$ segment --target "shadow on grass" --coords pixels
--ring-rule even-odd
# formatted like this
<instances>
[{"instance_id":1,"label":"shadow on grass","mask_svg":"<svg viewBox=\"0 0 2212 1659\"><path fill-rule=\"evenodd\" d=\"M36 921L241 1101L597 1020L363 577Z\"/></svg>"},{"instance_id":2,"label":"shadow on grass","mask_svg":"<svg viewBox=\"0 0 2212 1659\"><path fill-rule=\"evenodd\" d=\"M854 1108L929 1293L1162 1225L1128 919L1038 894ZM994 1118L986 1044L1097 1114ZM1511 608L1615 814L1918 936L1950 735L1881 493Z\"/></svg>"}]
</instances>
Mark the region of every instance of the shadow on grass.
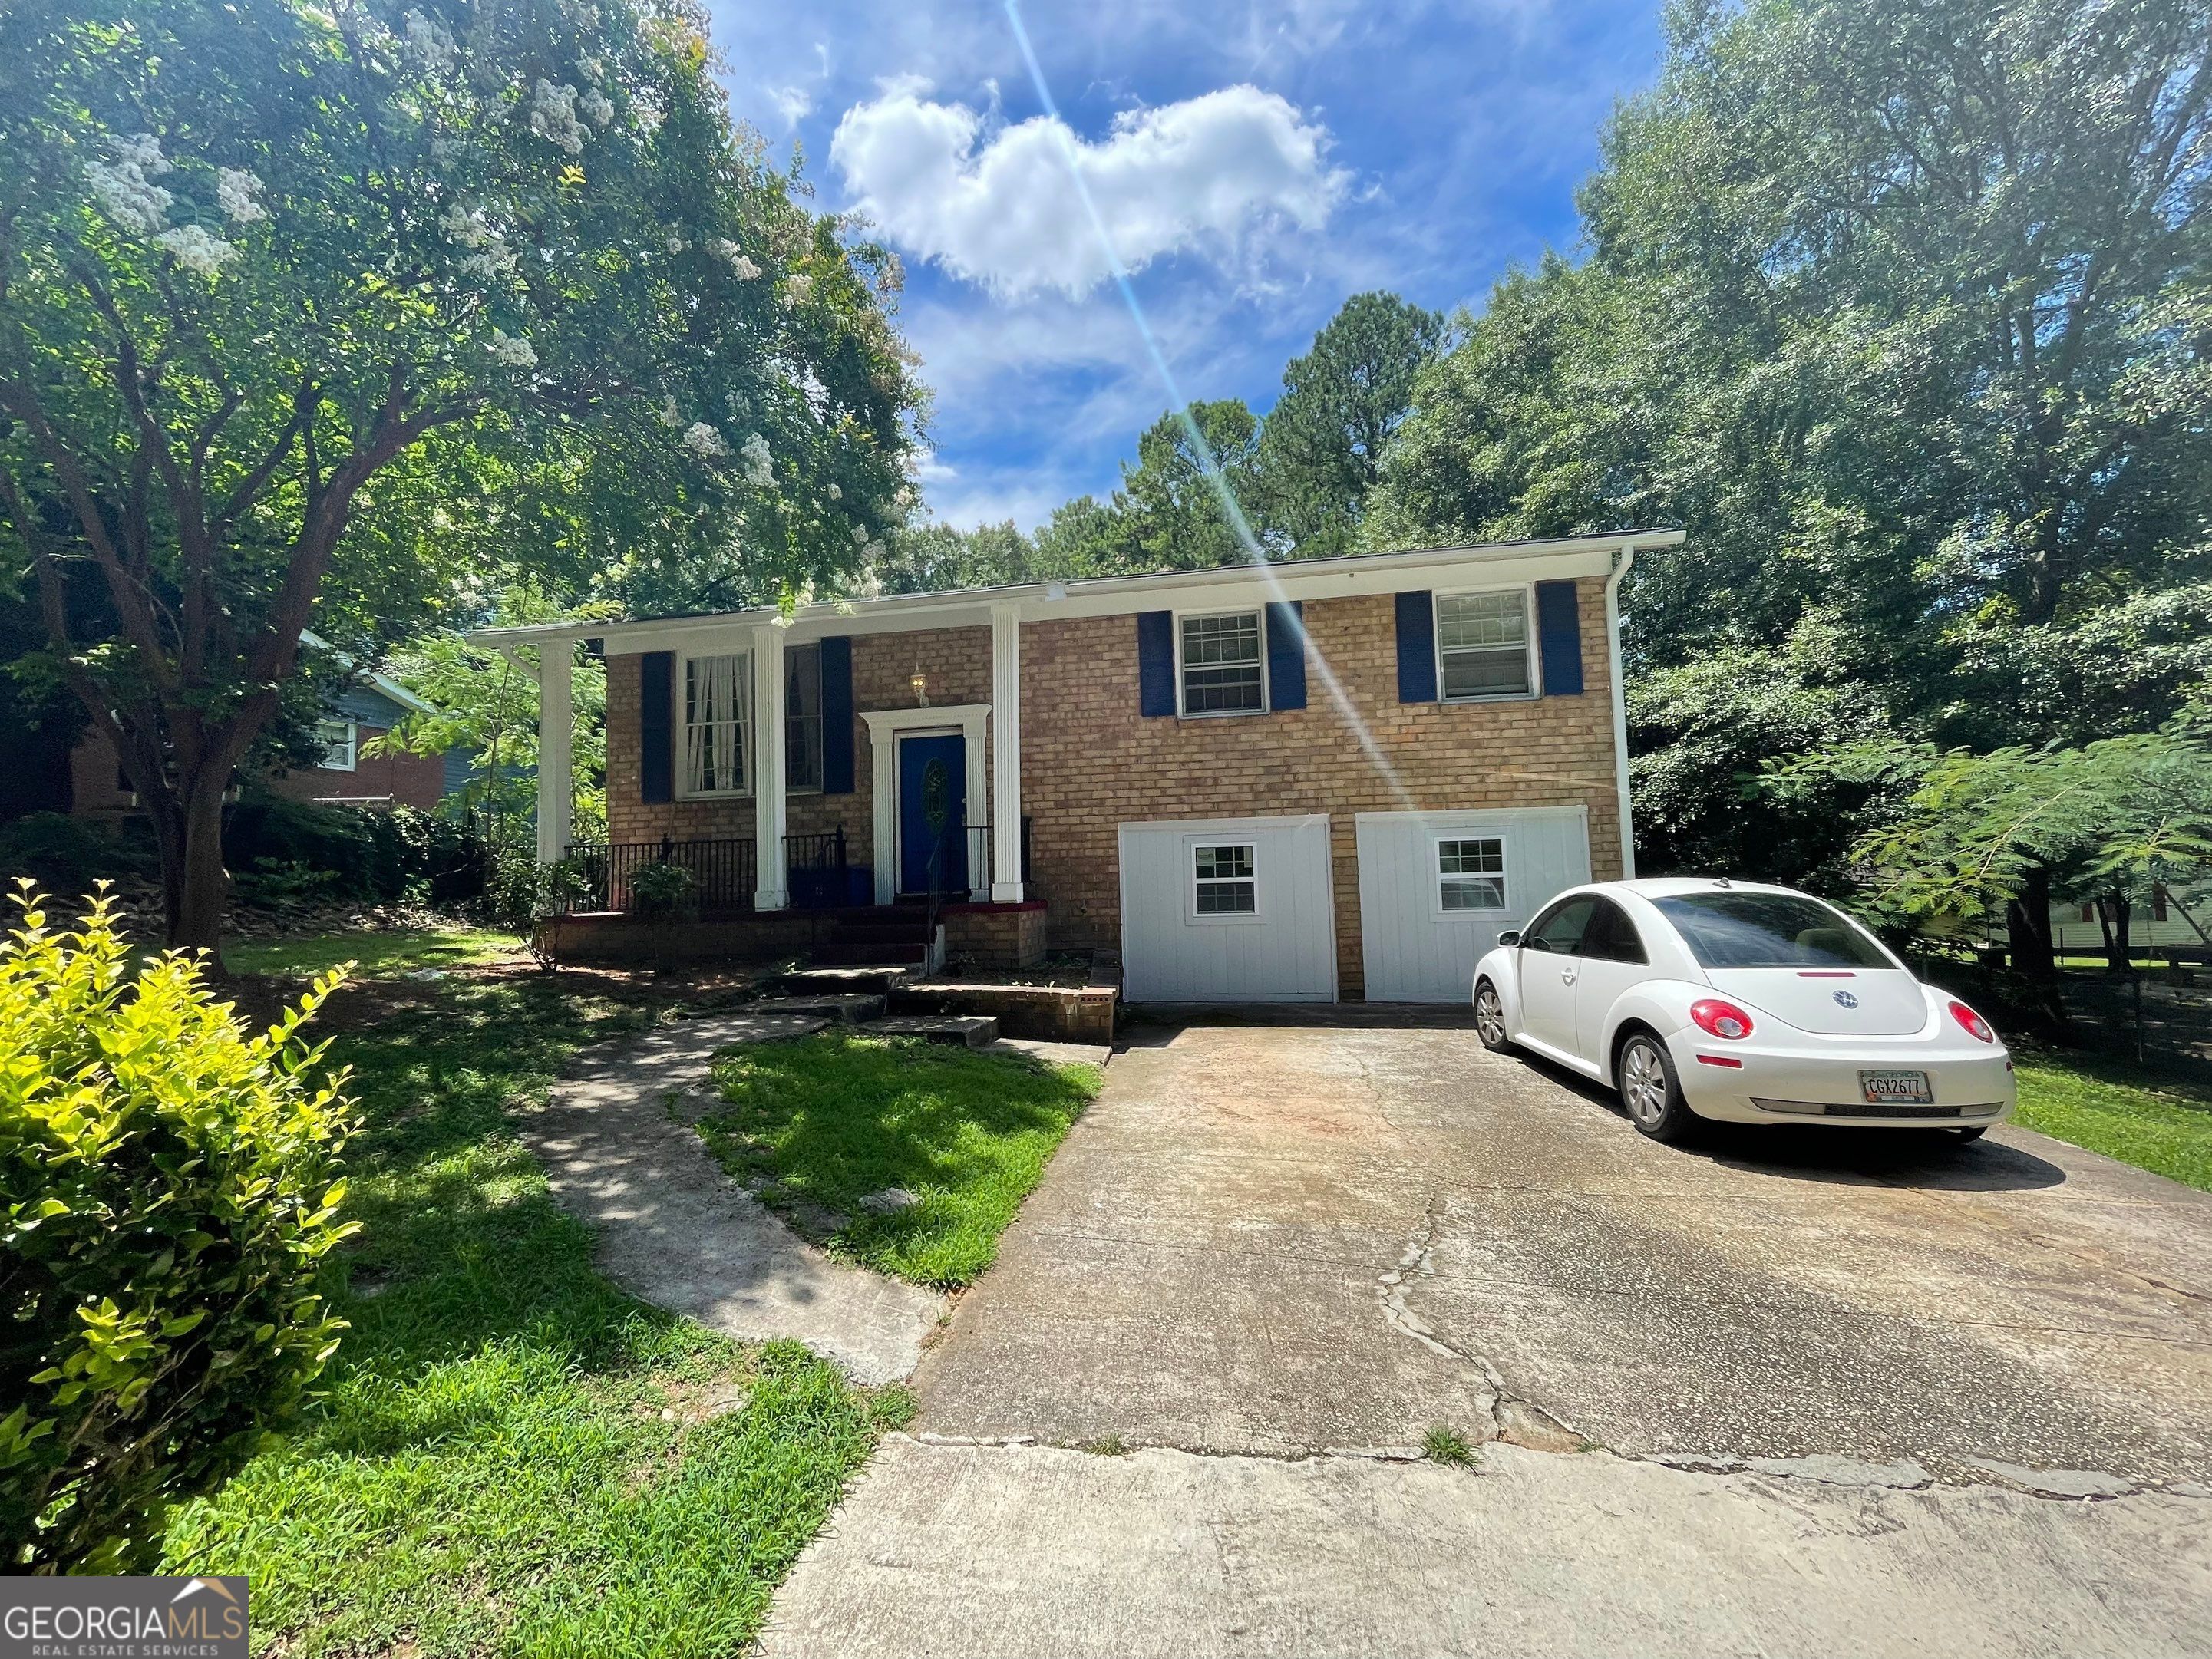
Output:
<instances>
[{"instance_id":1,"label":"shadow on grass","mask_svg":"<svg viewBox=\"0 0 2212 1659\"><path fill-rule=\"evenodd\" d=\"M827 1033L795 1042L746 1045L719 1058L714 1075L729 1106L699 1126L710 1148L739 1178L750 1178L773 1208L827 1223L836 1249L872 1267L934 1287L970 1284L994 1257L997 1239L1041 1176L1053 1149L1097 1091L1098 1075L1091 1067L1055 1067L1018 1056L980 1054L926 1042ZM899 1188L918 1201L887 1214L864 1210L863 1197Z\"/></svg>"}]
</instances>

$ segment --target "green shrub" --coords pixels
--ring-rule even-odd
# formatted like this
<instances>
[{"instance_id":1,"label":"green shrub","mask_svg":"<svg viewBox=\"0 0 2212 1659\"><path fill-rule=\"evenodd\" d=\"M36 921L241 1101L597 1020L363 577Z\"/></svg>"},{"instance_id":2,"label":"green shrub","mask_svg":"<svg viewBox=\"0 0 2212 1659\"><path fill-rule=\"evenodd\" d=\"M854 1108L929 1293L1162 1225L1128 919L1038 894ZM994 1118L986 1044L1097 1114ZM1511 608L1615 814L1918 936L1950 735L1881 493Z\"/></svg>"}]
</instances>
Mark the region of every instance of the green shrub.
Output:
<instances>
[{"instance_id":1,"label":"green shrub","mask_svg":"<svg viewBox=\"0 0 2212 1659\"><path fill-rule=\"evenodd\" d=\"M338 1157L355 1121L341 1075L314 1081L324 1050L298 1042L299 1029L342 978L332 972L264 1035L251 1035L183 955L169 952L135 967L100 896L77 933L51 933L27 883L21 925L0 944L0 1543L7 1571L141 1571L156 1553L167 1505L213 1490L241 1466L305 1398L343 1329L313 1289L319 1261L352 1227L333 1218L343 1191Z\"/></svg>"},{"instance_id":2,"label":"green shrub","mask_svg":"<svg viewBox=\"0 0 2212 1659\"><path fill-rule=\"evenodd\" d=\"M43 888L85 892L99 881L155 875L159 867L150 842L143 833L126 838L107 827L58 812L31 813L0 828L0 882L27 877Z\"/></svg>"},{"instance_id":3,"label":"green shrub","mask_svg":"<svg viewBox=\"0 0 2212 1659\"><path fill-rule=\"evenodd\" d=\"M240 896L256 898L251 872L306 868L328 875L327 897L389 902L417 890L435 904L454 906L473 900L483 892L485 880L483 848L472 826L403 807L387 810L308 803L258 791L233 809L227 821L224 840L226 862L241 876Z\"/></svg>"},{"instance_id":4,"label":"green shrub","mask_svg":"<svg viewBox=\"0 0 2212 1659\"><path fill-rule=\"evenodd\" d=\"M685 920L692 914L696 903L697 884L694 872L686 866L664 860L656 860L639 866L629 874L629 885L633 905L638 915L656 921Z\"/></svg>"}]
</instances>

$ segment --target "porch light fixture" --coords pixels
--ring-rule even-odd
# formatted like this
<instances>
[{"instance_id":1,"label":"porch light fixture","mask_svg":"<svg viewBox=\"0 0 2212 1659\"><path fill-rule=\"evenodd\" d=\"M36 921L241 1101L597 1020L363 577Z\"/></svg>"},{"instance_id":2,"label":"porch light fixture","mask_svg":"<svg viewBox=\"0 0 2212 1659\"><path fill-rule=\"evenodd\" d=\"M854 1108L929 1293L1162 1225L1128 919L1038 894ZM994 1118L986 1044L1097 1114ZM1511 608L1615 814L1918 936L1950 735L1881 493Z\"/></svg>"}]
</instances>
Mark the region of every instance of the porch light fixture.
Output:
<instances>
[{"instance_id":1,"label":"porch light fixture","mask_svg":"<svg viewBox=\"0 0 2212 1659\"><path fill-rule=\"evenodd\" d=\"M910 678L910 685L916 700L916 706L925 708L928 707L927 683L926 675L917 672Z\"/></svg>"}]
</instances>

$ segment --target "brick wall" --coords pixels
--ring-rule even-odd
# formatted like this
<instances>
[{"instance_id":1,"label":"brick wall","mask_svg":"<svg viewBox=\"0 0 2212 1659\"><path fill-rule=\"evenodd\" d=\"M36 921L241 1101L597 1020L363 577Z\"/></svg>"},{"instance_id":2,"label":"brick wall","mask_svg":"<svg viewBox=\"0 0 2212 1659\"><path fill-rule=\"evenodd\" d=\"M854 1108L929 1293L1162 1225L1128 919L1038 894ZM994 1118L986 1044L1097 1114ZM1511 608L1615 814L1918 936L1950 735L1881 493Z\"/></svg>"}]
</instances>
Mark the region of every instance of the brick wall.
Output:
<instances>
[{"instance_id":1,"label":"brick wall","mask_svg":"<svg viewBox=\"0 0 2212 1659\"><path fill-rule=\"evenodd\" d=\"M1139 715L1135 621L1131 616L1033 623L1023 629L1024 807L1032 822L1032 863L1056 950L1118 945L1118 826L1121 822L1325 812L1330 817L1340 996L1355 1000L1363 992L1354 813L1364 811L1448 810L1583 804L1589 808L1592 874L1601 879L1620 874L1620 840L1602 580L1578 583L1586 692L1579 696L1478 704L1401 704L1397 701L1395 600L1388 594L1307 603L1303 613L1309 635L1396 779L1362 747L1316 667L1309 666L1307 709L1243 717L1189 720Z\"/></svg>"},{"instance_id":2,"label":"brick wall","mask_svg":"<svg viewBox=\"0 0 2212 1659\"><path fill-rule=\"evenodd\" d=\"M308 767L271 774L264 781L272 793L301 801L343 801L371 805L398 804L428 811L435 809L444 793L444 757L396 754L373 757L357 755L356 769L350 772ZM88 732L72 752L72 811L79 814L125 813L134 810L129 792L118 785L118 762L104 736ZM357 744L383 734L386 728L363 724L358 726Z\"/></svg>"}]
</instances>

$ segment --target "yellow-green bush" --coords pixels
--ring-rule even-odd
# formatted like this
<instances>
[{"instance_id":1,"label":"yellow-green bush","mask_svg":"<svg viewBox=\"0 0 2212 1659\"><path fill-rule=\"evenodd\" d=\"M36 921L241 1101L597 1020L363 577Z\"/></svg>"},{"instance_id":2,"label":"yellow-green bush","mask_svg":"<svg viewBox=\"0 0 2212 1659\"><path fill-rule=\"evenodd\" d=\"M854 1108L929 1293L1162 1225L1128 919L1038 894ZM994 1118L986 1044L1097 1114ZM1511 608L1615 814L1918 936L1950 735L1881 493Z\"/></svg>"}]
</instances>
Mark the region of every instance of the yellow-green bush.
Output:
<instances>
[{"instance_id":1,"label":"yellow-green bush","mask_svg":"<svg viewBox=\"0 0 2212 1659\"><path fill-rule=\"evenodd\" d=\"M355 1124L341 1075L317 1079L322 1052L297 1040L301 1026L340 981L332 973L264 1034L251 1034L179 953L136 963L100 900L76 933L52 933L27 884L21 926L0 943L0 1570L129 1571L151 1559L168 1504L211 1490L233 1474L301 1404L343 1328L313 1290L319 1261L352 1228L338 1221L340 1152Z\"/></svg>"}]
</instances>

